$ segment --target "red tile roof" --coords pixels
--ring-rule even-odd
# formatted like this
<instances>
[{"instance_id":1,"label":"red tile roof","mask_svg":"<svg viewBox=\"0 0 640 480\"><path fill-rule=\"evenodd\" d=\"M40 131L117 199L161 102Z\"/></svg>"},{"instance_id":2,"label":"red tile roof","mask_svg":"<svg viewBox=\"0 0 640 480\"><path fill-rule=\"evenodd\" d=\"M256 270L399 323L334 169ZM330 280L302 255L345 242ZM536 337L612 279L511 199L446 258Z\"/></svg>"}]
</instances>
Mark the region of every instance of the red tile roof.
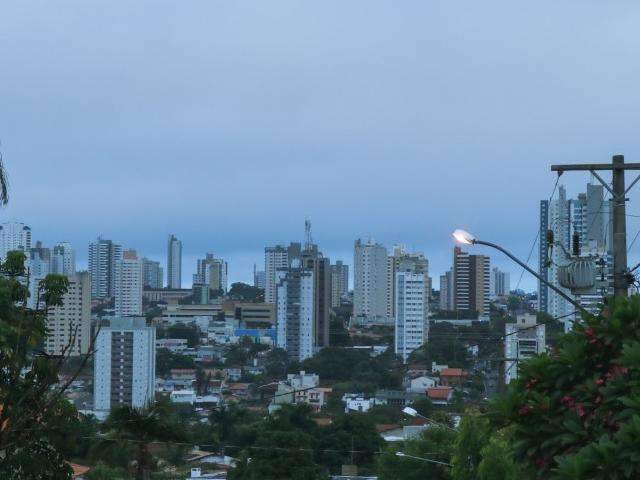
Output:
<instances>
[{"instance_id":1,"label":"red tile roof","mask_svg":"<svg viewBox=\"0 0 640 480\"><path fill-rule=\"evenodd\" d=\"M449 377L459 377L466 376L466 372L465 372L460 368L446 368L442 370L441 370L440 374L441 378L442 376Z\"/></svg>"},{"instance_id":2,"label":"red tile roof","mask_svg":"<svg viewBox=\"0 0 640 480\"><path fill-rule=\"evenodd\" d=\"M427 395L430 399L441 400L448 400L452 390L452 388L448 386L442 386L438 387L427 388Z\"/></svg>"}]
</instances>

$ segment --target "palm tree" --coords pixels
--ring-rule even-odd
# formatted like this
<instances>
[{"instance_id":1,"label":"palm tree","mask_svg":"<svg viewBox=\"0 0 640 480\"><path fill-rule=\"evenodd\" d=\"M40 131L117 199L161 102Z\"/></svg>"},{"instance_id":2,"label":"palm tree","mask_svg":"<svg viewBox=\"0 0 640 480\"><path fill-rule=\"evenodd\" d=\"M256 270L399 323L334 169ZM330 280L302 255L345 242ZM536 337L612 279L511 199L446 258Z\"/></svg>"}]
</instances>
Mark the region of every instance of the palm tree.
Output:
<instances>
[{"instance_id":1,"label":"palm tree","mask_svg":"<svg viewBox=\"0 0 640 480\"><path fill-rule=\"evenodd\" d=\"M8 181L6 171L4 167L3 160L3 156L0 150L0 204L5 205L7 204L9 199L8 190Z\"/></svg>"},{"instance_id":2,"label":"palm tree","mask_svg":"<svg viewBox=\"0 0 640 480\"><path fill-rule=\"evenodd\" d=\"M153 457L149 450L149 444L154 441L165 442L169 443L184 440L185 436L179 424L175 421L167 403L156 403L145 408L140 409L125 405L113 409L104 426L107 432L106 440L110 442L131 442L135 450L136 469L135 478L139 480L147 480L154 465Z\"/></svg>"}]
</instances>

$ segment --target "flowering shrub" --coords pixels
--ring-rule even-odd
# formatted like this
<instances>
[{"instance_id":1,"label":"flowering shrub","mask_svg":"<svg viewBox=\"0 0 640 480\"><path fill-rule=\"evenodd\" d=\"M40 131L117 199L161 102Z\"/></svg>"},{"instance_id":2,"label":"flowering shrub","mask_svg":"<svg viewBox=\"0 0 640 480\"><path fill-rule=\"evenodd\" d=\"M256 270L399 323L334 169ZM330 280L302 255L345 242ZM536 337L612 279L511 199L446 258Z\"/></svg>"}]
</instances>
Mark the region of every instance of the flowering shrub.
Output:
<instances>
[{"instance_id":1,"label":"flowering shrub","mask_svg":"<svg viewBox=\"0 0 640 480\"><path fill-rule=\"evenodd\" d=\"M514 428L516 456L527 466L534 477L548 479L621 479L640 478L640 295L627 299L612 300L599 316L584 316L582 323L575 325L573 331L562 337L556 350L521 363L519 378L510 384L507 393L493 403L492 412L497 422Z\"/></svg>"}]
</instances>

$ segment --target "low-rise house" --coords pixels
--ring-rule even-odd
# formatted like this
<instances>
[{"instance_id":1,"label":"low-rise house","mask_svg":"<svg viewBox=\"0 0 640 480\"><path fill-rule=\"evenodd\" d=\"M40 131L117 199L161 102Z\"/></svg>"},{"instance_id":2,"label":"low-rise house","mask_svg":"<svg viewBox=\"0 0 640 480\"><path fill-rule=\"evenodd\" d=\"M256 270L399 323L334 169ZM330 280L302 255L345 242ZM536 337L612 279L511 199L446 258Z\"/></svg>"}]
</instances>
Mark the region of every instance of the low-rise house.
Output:
<instances>
[{"instance_id":1,"label":"low-rise house","mask_svg":"<svg viewBox=\"0 0 640 480\"><path fill-rule=\"evenodd\" d=\"M228 381L235 382L239 381L242 376L242 368L238 367L233 367L229 368L224 368L225 377Z\"/></svg>"},{"instance_id":2,"label":"low-rise house","mask_svg":"<svg viewBox=\"0 0 640 480\"><path fill-rule=\"evenodd\" d=\"M346 393L342 398L342 402L345 403L345 413L354 412L366 412L370 410L376 403L375 398L367 398L362 394Z\"/></svg>"},{"instance_id":3,"label":"low-rise house","mask_svg":"<svg viewBox=\"0 0 640 480\"><path fill-rule=\"evenodd\" d=\"M453 393L453 388L449 386L440 386L427 389L427 396L433 404L446 405L451 401Z\"/></svg>"},{"instance_id":4,"label":"low-rise house","mask_svg":"<svg viewBox=\"0 0 640 480\"><path fill-rule=\"evenodd\" d=\"M226 389L230 392L232 396L239 397L248 397L250 393L250 384L246 383L231 383L227 385Z\"/></svg>"},{"instance_id":5,"label":"low-rise house","mask_svg":"<svg viewBox=\"0 0 640 480\"><path fill-rule=\"evenodd\" d=\"M440 378L440 385L446 386L459 387L463 385L468 375L468 373L464 371L460 368L444 368L439 372Z\"/></svg>"},{"instance_id":6,"label":"low-rise house","mask_svg":"<svg viewBox=\"0 0 640 480\"><path fill-rule=\"evenodd\" d=\"M275 411L285 404L299 404L304 403L310 405L315 412L320 411L324 406L328 398L328 394L333 390L329 388L324 388L319 386L319 376L316 374L309 374L302 371L298 374L289 374L286 381L278 382L276 391L272 401L268 408L270 413Z\"/></svg>"},{"instance_id":7,"label":"low-rise house","mask_svg":"<svg viewBox=\"0 0 640 480\"><path fill-rule=\"evenodd\" d=\"M195 381L196 373L196 369L170 369L170 378L173 380L191 380Z\"/></svg>"},{"instance_id":8,"label":"low-rise house","mask_svg":"<svg viewBox=\"0 0 640 480\"><path fill-rule=\"evenodd\" d=\"M424 392L418 393L401 390L377 390L375 396L376 405L389 405L402 408L411 404L414 400L424 397Z\"/></svg>"},{"instance_id":9,"label":"low-rise house","mask_svg":"<svg viewBox=\"0 0 640 480\"><path fill-rule=\"evenodd\" d=\"M427 376L420 376L410 380L409 385L407 388L408 391L414 393L419 393L424 394L428 388L436 387L437 383L437 379L433 377Z\"/></svg>"},{"instance_id":10,"label":"low-rise house","mask_svg":"<svg viewBox=\"0 0 640 480\"><path fill-rule=\"evenodd\" d=\"M156 339L156 348L159 349L163 348L168 350L174 353L181 353L188 348L188 343L186 339L180 338L162 338L160 339Z\"/></svg>"},{"instance_id":11,"label":"low-rise house","mask_svg":"<svg viewBox=\"0 0 640 480\"><path fill-rule=\"evenodd\" d=\"M196 395L195 391L191 390L176 390L170 393L170 401L173 403L184 403L193 405L196 400Z\"/></svg>"},{"instance_id":12,"label":"low-rise house","mask_svg":"<svg viewBox=\"0 0 640 480\"><path fill-rule=\"evenodd\" d=\"M413 419L409 424L404 426L391 424L389 425L376 425L376 429L385 441L390 442L398 442L418 438L425 429L429 428L430 424L426 420L420 419Z\"/></svg>"}]
</instances>

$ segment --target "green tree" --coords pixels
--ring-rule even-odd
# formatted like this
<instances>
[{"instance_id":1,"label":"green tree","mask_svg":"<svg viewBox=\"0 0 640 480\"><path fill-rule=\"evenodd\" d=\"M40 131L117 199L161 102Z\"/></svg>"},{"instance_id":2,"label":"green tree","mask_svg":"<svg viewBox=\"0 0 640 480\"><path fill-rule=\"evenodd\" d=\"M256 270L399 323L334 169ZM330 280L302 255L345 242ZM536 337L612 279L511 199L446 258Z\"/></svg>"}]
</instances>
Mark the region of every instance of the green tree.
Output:
<instances>
[{"instance_id":1,"label":"green tree","mask_svg":"<svg viewBox=\"0 0 640 480\"><path fill-rule=\"evenodd\" d=\"M192 348L198 346L200 342L200 331L198 327L195 323L189 323L187 324L180 322L170 326L166 330L166 338L171 338L186 339L188 347Z\"/></svg>"},{"instance_id":2,"label":"green tree","mask_svg":"<svg viewBox=\"0 0 640 480\"><path fill-rule=\"evenodd\" d=\"M68 357L73 337L66 348L56 357L51 357L40 350L46 335L45 319L50 308L61 305L69 284L66 276L50 275L40 281L36 293L36 309L27 308L28 289L19 280L27 276L25 269L25 253L11 250L0 267L0 453L0 479L70 478L71 472L55 435L77 415L74 408L64 399L64 393L76 375L60 384L58 374ZM6 187L0 177L0 201L4 201Z\"/></svg>"},{"instance_id":3,"label":"green tree","mask_svg":"<svg viewBox=\"0 0 640 480\"><path fill-rule=\"evenodd\" d=\"M247 302L258 303L264 302L264 290L241 282L237 282L232 284L230 289L228 293L228 296L233 299Z\"/></svg>"},{"instance_id":4,"label":"green tree","mask_svg":"<svg viewBox=\"0 0 640 480\"><path fill-rule=\"evenodd\" d=\"M246 448L241 454L237 467L229 472L229 480L249 479L280 480L312 480L326 478L314 458L316 453L318 428L310 417L310 408L304 404L296 407L286 406L265 420L260 427L254 443Z\"/></svg>"},{"instance_id":5,"label":"green tree","mask_svg":"<svg viewBox=\"0 0 640 480\"><path fill-rule=\"evenodd\" d=\"M640 478L640 457L637 452L640 441L640 296L634 296L629 299L612 299L604 311L596 316L585 316L582 323L575 323L573 331L559 338L557 349L551 354L542 354L520 364L519 378L510 384L507 394L493 402L492 414L498 426L512 425L515 440L515 455L537 478L554 479L605 479Z\"/></svg>"},{"instance_id":6,"label":"green tree","mask_svg":"<svg viewBox=\"0 0 640 480\"><path fill-rule=\"evenodd\" d=\"M156 373L161 376L165 376L169 374L171 369L192 369L196 367L195 362L192 357L187 356L177 353L172 353L169 349L161 348L156 351Z\"/></svg>"},{"instance_id":7,"label":"green tree","mask_svg":"<svg viewBox=\"0 0 640 480\"><path fill-rule=\"evenodd\" d=\"M176 421L176 417L169 404L165 401L156 403L145 408L139 409L124 405L114 408L111 412L104 425L106 433L104 440L104 447L108 448L119 443L130 443L135 453L135 479L148 479L155 465L154 459L149 450L149 442L158 441L168 442L185 440L186 436L180 423Z\"/></svg>"},{"instance_id":8,"label":"green tree","mask_svg":"<svg viewBox=\"0 0 640 480\"><path fill-rule=\"evenodd\" d=\"M425 430L420 437L414 440L409 440L400 445L394 445L386 448L378 461L378 474L380 480L422 480L426 479L433 480L451 480L451 467L444 465L406 457L397 457L396 452L400 451L408 455L449 464L455 438L455 432L445 427L432 427Z\"/></svg>"},{"instance_id":9,"label":"green tree","mask_svg":"<svg viewBox=\"0 0 640 480\"><path fill-rule=\"evenodd\" d=\"M481 453L482 459L477 469L477 480L523 480L528 478L520 463L515 461L513 451L513 435L507 431L503 430L492 433L488 443L482 448Z\"/></svg>"},{"instance_id":10,"label":"green tree","mask_svg":"<svg viewBox=\"0 0 640 480\"><path fill-rule=\"evenodd\" d=\"M460 424L454 444L454 452L452 456L452 480L472 480L476 479L478 475L477 470L482 459L481 454L482 447L485 445L490 432L490 425L487 418L479 415L477 411L470 410L463 417Z\"/></svg>"},{"instance_id":11,"label":"green tree","mask_svg":"<svg viewBox=\"0 0 640 480\"><path fill-rule=\"evenodd\" d=\"M90 471L85 477L89 480L127 480L128 476L125 471L121 469L108 466L102 462L98 462L95 466L92 467Z\"/></svg>"}]
</instances>

